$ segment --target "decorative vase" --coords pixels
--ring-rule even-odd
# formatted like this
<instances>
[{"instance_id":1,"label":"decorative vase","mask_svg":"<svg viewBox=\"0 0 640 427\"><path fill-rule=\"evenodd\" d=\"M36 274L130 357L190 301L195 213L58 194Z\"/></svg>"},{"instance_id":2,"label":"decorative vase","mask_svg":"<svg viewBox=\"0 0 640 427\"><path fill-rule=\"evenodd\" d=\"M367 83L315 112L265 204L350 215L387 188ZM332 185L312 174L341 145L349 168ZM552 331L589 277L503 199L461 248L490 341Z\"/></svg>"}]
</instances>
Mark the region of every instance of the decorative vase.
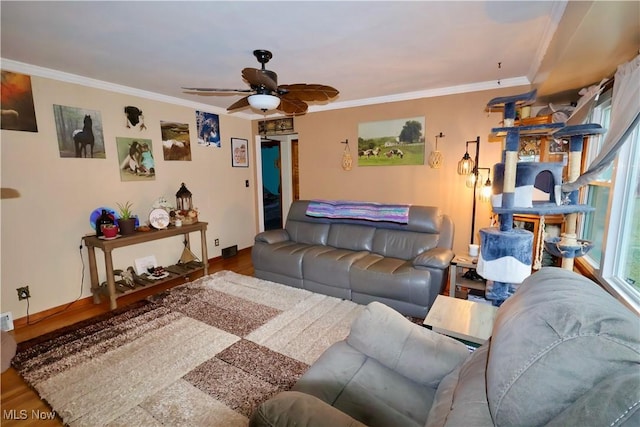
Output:
<instances>
[{"instance_id":1,"label":"decorative vase","mask_svg":"<svg viewBox=\"0 0 640 427\"><path fill-rule=\"evenodd\" d=\"M132 218L124 219L118 219L118 223L120 231L120 234L124 236L132 234L135 232L136 228L135 223L136 225L136 219L137 218L133 217Z\"/></svg>"}]
</instances>

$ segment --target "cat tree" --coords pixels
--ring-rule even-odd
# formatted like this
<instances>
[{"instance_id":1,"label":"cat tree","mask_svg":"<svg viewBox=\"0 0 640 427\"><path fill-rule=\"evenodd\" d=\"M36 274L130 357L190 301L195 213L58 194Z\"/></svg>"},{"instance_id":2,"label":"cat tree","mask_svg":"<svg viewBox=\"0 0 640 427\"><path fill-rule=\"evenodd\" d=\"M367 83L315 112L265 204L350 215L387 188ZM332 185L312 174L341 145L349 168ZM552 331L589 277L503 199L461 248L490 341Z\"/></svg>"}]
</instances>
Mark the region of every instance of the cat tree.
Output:
<instances>
[{"instance_id":1,"label":"cat tree","mask_svg":"<svg viewBox=\"0 0 640 427\"><path fill-rule=\"evenodd\" d=\"M534 104L537 90L513 96L494 98L486 105L490 111L503 110L503 127L492 128L492 136L503 139L502 163L494 165L494 179L492 200L493 210L499 217L499 226L480 229L481 248L476 272L486 279L493 281L493 286L488 286L486 297L499 305L515 291L515 286L530 275L533 259L533 232L513 228L513 214L535 214L541 216L561 213L565 218L565 231L560 238L547 239L543 242L549 252L562 258L562 268L572 270L574 257L585 255L592 246L591 242L576 239L577 215L595 210L591 206L579 204L577 190L567 194L561 193L563 163L553 162L518 162L518 153L521 137L532 137L569 138L568 180L573 181L579 176L584 136L605 133L599 124L592 124L568 126L564 123L549 123L519 126L515 123L516 109ZM542 172L552 178L542 191L548 194L548 200L532 200L537 178Z\"/></svg>"}]
</instances>

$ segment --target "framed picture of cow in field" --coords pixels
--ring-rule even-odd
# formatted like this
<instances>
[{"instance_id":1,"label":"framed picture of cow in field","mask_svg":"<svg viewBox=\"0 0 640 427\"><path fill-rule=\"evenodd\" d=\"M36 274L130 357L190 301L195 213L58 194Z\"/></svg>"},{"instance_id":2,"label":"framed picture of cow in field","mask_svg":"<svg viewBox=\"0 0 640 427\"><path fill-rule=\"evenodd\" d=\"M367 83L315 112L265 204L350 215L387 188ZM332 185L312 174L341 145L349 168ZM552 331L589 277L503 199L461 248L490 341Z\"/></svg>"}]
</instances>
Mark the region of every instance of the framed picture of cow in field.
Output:
<instances>
[{"instance_id":1,"label":"framed picture of cow in field","mask_svg":"<svg viewBox=\"0 0 640 427\"><path fill-rule=\"evenodd\" d=\"M99 111L60 105L53 105L54 119L55 119L60 157L67 158L91 158L104 159L106 158L101 115Z\"/></svg>"},{"instance_id":2,"label":"framed picture of cow in field","mask_svg":"<svg viewBox=\"0 0 640 427\"><path fill-rule=\"evenodd\" d=\"M118 154L118 161L120 172L121 181L144 181L155 180L155 162L153 154L152 139L117 137L116 142Z\"/></svg>"},{"instance_id":3,"label":"framed picture of cow in field","mask_svg":"<svg viewBox=\"0 0 640 427\"><path fill-rule=\"evenodd\" d=\"M408 165L424 165L425 133L425 117L408 118L360 123L358 127L358 166L385 166Z\"/></svg>"},{"instance_id":4,"label":"framed picture of cow in field","mask_svg":"<svg viewBox=\"0 0 640 427\"><path fill-rule=\"evenodd\" d=\"M219 148L221 147L221 142L219 120L219 116L215 114L200 111L196 111L196 120L198 145Z\"/></svg>"}]
</instances>

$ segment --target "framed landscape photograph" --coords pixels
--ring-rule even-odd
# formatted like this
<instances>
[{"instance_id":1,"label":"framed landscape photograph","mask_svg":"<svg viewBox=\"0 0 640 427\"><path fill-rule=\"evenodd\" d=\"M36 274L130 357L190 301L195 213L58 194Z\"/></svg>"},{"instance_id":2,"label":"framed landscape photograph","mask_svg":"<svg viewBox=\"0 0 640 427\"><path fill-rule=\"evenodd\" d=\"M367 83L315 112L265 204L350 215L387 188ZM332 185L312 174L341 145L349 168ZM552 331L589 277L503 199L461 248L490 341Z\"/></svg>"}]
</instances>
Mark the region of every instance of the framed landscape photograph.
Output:
<instances>
[{"instance_id":1,"label":"framed landscape photograph","mask_svg":"<svg viewBox=\"0 0 640 427\"><path fill-rule=\"evenodd\" d=\"M232 167L249 167L248 156L248 141L245 139L235 138L231 138Z\"/></svg>"},{"instance_id":2,"label":"framed landscape photograph","mask_svg":"<svg viewBox=\"0 0 640 427\"><path fill-rule=\"evenodd\" d=\"M262 135L269 135L290 134L294 133L294 125L293 118L280 118L282 119L263 120L258 123L259 129L259 133Z\"/></svg>"},{"instance_id":3,"label":"framed landscape photograph","mask_svg":"<svg viewBox=\"0 0 640 427\"><path fill-rule=\"evenodd\" d=\"M425 131L425 117L420 117L359 123L358 128L358 166L424 165Z\"/></svg>"}]
</instances>

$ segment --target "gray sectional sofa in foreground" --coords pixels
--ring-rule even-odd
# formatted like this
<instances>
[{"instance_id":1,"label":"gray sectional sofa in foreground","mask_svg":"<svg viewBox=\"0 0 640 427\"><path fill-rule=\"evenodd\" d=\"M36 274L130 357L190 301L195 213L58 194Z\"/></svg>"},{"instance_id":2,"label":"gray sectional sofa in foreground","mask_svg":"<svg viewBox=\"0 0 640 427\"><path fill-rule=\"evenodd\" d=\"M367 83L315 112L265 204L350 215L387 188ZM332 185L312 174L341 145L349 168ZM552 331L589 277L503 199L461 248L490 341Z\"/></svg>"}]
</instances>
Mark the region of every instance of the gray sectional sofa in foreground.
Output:
<instances>
[{"instance_id":1,"label":"gray sectional sofa in foreground","mask_svg":"<svg viewBox=\"0 0 640 427\"><path fill-rule=\"evenodd\" d=\"M327 349L290 391L280 393L261 405L254 413L250 422L251 427L303 426L310 427L402 426L406 427L481 426L640 426L640 340L639 317L594 283L575 273L555 267L546 267L526 279L516 292L499 308L491 339L471 354L463 344L410 322L393 310L378 303L371 303L353 323L348 337Z\"/></svg>"},{"instance_id":2,"label":"gray sectional sofa in foreground","mask_svg":"<svg viewBox=\"0 0 640 427\"><path fill-rule=\"evenodd\" d=\"M444 288L447 279L449 263L455 255L452 251L454 231L452 220L437 207L411 206L408 213L408 222L404 224L353 219L336 219L307 216L308 201L296 201L291 205L284 229L264 231L256 236L252 252L252 259L256 277L364 304L374 301L382 302L403 314L418 317L424 317L438 295Z\"/></svg>"}]
</instances>

